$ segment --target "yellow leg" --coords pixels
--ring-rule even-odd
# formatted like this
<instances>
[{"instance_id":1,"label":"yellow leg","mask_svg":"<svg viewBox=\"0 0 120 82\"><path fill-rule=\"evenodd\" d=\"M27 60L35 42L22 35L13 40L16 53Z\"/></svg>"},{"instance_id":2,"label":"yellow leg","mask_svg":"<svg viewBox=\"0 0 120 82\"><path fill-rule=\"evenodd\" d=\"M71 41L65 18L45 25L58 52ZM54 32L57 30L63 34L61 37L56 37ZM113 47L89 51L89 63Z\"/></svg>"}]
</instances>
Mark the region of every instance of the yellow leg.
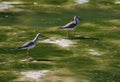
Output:
<instances>
[{"instance_id":1,"label":"yellow leg","mask_svg":"<svg viewBox=\"0 0 120 82\"><path fill-rule=\"evenodd\" d=\"M76 36L77 32L73 30L72 35L72 36Z\"/></svg>"},{"instance_id":2,"label":"yellow leg","mask_svg":"<svg viewBox=\"0 0 120 82\"><path fill-rule=\"evenodd\" d=\"M29 57L29 50L27 50L26 57L27 60Z\"/></svg>"},{"instance_id":3,"label":"yellow leg","mask_svg":"<svg viewBox=\"0 0 120 82\"><path fill-rule=\"evenodd\" d=\"M74 29L72 32L72 36L74 36Z\"/></svg>"},{"instance_id":4,"label":"yellow leg","mask_svg":"<svg viewBox=\"0 0 120 82\"><path fill-rule=\"evenodd\" d=\"M66 38L67 40L69 36L69 31L67 31Z\"/></svg>"}]
</instances>

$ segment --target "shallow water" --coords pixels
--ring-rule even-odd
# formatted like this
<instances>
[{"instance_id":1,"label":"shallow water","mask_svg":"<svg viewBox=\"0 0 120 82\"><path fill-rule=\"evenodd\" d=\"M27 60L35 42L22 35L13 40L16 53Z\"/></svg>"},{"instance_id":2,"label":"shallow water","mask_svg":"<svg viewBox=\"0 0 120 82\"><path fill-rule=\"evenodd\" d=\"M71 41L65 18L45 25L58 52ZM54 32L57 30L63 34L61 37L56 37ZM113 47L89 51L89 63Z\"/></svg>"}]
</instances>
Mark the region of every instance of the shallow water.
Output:
<instances>
[{"instance_id":1,"label":"shallow water","mask_svg":"<svg viewBox=\"0 0 120 82\"><path fill-rule=\"evenodd\" d=\"M115 0L115 4L120 4L120 0L116 1Z\"/></svg>"},{"instance_id":2,"label":"shallow water","mask_svg":"<svg viewBox=\"0 0 120 82\"><path fill-rule=\"evenodd\" d=\"M22 74L23 76L24 77L35 79L38 79L43 76L46 75L44 74L50 71L47 70L42 70L38 71L31 71L21 72L21 76Z\"/></svg>"},{"instance_id":3,"label":"shallow water","mask_svg":"<svg viewBox=\"0 0 120 82\"><path fill-rule=\"evenodd\" d=\"M82 4L87 3L90 1L88 0L75 0L75 2L79 3L77 4Z\"/></svg>"},{"instance_id":4,"label":"shallow water","mask_svg":"<svg viewBox=\"0 0 120 82\"><path fill-rule=\"evenodd\" d=\"M6 1L7 2L2 1L4 2L0 2L0 9L8 9L16 7L13 5L23 4L23 2L14 1L10 2Z\"/></svg>"},{"instance_id":5,"label":"shallow water","mask_svg":"<svg viewBox=\"0 0 120 82\"><path fill-rule=\"evenodd\" d=\"M48 43L55 44L62 47L69 47L76 43L76 42L71 41L73 40L61 39L45 39L47 40L39 41L43 43Z\"/></svg>"},{"instance_id":6,"label":"shallow water","mask_svg":"<svg viewBox=\"0 0 120 82\"><path fill-rule=\"evenodd\" d=\"M93 49L88 50L89 52L89 54L96 56L100 56L101 54L101 53Z\"/></svg>"}]
</instances>

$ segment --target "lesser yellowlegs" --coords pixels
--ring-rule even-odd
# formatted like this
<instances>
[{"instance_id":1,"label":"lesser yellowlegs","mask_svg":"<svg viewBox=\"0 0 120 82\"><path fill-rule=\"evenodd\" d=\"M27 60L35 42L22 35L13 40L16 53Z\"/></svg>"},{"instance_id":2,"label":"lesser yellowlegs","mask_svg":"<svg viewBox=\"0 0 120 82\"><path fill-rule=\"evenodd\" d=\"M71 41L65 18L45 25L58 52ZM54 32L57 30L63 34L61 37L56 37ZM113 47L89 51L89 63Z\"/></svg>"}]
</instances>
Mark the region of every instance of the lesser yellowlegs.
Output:
<instances>
[{"instance_id":1,"label":"lesser yellowlegs","mask_svg":"<svg viewBox=\"0 0 120 82\"><path fill-rule=\"evenodd\" d=\"M74 30L78 24L79 22L80 21L78 16L74 16L74 20L70 22L65 25L60 27L59 29L62 30ZM68 38L68 34L67 32L67 36Z\"/></svg>"},{"instance_id":2,"label":"lesser yellowlegs","mask_svg":"<svg viewBox=\"0 0 120 82\"><path fill-rule=\"evenodd\" d=\"M31 41L27 42L19 47L17 48L20 49L26 49L27 51L26 55L26 59L30 58L29 57L29 49L34 48L38 39L40 35L40 33L38 33L35 38Z\"/></svg>"}]
</instances>

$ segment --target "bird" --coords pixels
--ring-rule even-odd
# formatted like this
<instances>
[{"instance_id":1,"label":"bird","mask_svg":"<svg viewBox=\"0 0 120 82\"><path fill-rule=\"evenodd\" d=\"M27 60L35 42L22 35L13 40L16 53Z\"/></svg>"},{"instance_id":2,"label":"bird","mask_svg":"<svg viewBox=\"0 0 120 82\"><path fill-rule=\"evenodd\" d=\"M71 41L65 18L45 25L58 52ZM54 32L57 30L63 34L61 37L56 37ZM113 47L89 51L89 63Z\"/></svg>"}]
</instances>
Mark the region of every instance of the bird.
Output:
<instances>
[{"instance_id":1,"label":"bird","mask_svg":"<svg viewBox=\"0 0 120 82\"><path fill-rule=\"evenodd\" d=\"M41 34L39 32L34 39L25 43L17 48L19 49L23 49L27 50L26 57L26 59L29 59L29 49L30 49L34 48L37 42L37 41Z\"/></svg>"},{"instance_id":2,"label":"bird","mask_svg":"<svg viewBox=\"0 0 120 82\"><path fill-rule=\"evenodd\" d=\"M80 20L78 16L74 16L74 20L68 23L63 26L59 27L60 30L74 30L79 23ZM68 37L68 34L67 35Z\"/></svg>"}]
</instances>

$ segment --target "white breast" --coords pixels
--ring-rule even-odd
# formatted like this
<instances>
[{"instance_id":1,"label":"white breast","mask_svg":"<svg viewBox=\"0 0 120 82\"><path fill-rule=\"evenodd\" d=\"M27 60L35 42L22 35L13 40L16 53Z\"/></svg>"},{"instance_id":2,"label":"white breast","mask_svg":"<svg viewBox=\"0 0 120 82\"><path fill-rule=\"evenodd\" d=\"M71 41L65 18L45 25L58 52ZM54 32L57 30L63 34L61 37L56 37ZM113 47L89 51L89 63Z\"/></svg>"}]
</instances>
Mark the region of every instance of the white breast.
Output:
<instances>
[{"instance_id":1,"label":"white breast","mask_svg":"<svg viewBox=\"0 0 120 82\"><path fill-rule=\"evenodd\" d=\"M36 46L34 45L30 46L29 45L28 49L34 48Z\"/></svg>"}]
</instances>

